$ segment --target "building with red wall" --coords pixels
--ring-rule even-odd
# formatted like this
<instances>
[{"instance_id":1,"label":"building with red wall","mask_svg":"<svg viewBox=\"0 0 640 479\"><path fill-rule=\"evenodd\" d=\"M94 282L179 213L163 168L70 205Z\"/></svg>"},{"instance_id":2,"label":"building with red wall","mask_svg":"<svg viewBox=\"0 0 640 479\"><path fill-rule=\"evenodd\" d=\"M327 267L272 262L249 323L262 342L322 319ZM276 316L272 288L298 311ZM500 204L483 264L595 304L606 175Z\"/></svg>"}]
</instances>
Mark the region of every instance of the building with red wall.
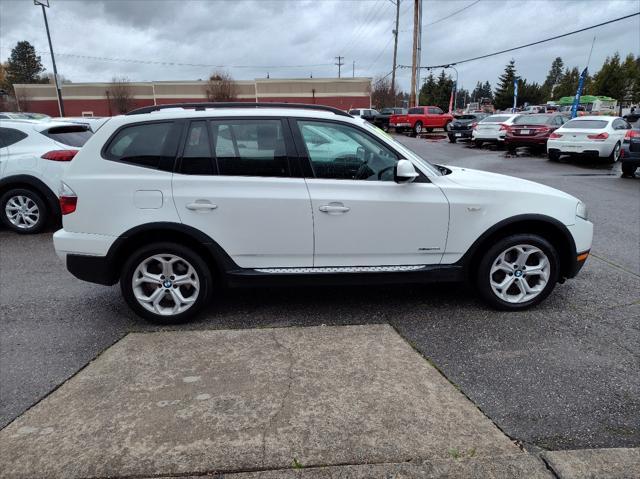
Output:
<instances>
[{"instance_id":1,"label":"building with red wall","mask_svg":"<svg viewBox=\"0 0 640 479\"><path fill-rule=\"evenodd\" d=\"M244 81L234 81L237 101L305 103L333 106L345 110L353 108L371 108L371 78L310 78L308 79L260 79ZM160 82L133 82L128 84L128 89L131 93L133 108L162 104L207 101L206 89L207 81L162 81ZM111 91L113 83L70 83L61 85L62 95L66 116L112 116L120 113L116 107ZM14 86L20 110L25 111L43 113L53 116L59 116L55 86L51 84L19 84Z\"/></svg>"}]
</instances>

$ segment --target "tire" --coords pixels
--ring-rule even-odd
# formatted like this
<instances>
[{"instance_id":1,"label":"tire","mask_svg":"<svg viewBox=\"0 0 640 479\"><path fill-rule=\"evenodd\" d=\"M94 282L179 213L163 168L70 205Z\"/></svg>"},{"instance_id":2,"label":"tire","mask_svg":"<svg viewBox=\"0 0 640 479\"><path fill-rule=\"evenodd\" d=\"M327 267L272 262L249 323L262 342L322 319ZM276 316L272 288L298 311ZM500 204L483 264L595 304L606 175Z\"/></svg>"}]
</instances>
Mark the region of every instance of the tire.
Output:
<instances>
[{"instance_id":1,"label":"tire","mask_svg":"<svg viewBox=\"0 0 640 479\"><path fill-rule=\"evenodd\" d=\"M558 162L560 158L560 152L556 150L552 150L548 151L548 159L553 162Z\"/></svg>"},{"instance_id":2,"label":"tire","mask_svg":"<svg viewBox=\"0 0 640 479\"><path fill-rule=\"evenodd\" d=\"M559 257L557 251L545 238L534 234L515 234L504 238L496 242L484 255L480 261L475 279L479 294L486 303L497 309L509 311L517 311L526 309L543 301L553 290L558 280L559 274ZM522 257L517 248L530 254L524 265L517 263ZM538 265L543 269L542 273L537 274L533 268ZM499 289L498 285L510 280L506 288ZM532 291L526 292L527 287ZM523 280L527 286L523 286ZM512 267L517 264L517 268ZM542 268L545 263L546 267Z\"/></svg>"},{"instance_id":3,"label":"tire","mask_svg":"<svg viewBox=\"0 0 640 479\"><path fill-rule=\"evenodd\" d=\"M483 143L483 141L481 140L474 140L474 143L475 147L480 148L482 147Z\"/></svg>"},{"instance_id":4,"label":"tire","mask_svg":"<svg viewBox=\"0 0 640 479\"><path fill-rule=\"evenodd\" d=\"M136 314L155 323L168 324L182 323L196 315L209 301L213 285L213 277L211 271L201 256L190 248L174 243L152 243L133 252L126 261L123 267L120 280L120 285L125 301ZM134 276L140 278L144 272L158 279L141 282L136 286L133 284ZM184 276L182 284L176 287L173 283L174 278ZM136 298L136 293L151 300L142 302ZM163 268L161 260L173 259L169 265ZM159 299L156 304L152 303L155 294ZM188 300L181 304L177 304L183 299ZM160 289L164 293L155 293Z\"/></svg>"},{"instance_id":5,"label":"tire","mask_svg":"<svg viewBox=\"0 0 640 479\"><path fill-rule=\"evenodd\" d=\"M506 144L506 147L509 154L515 155L517 150L515 146Z\"/></svg>"},{"instance_id":6,"label":"tire","mask_svg":"<svg viewBox=\"0 0 640 479\"><path fill-rule=\"evenodd\" d=\"M609 156L606 161L610 164L613 164L620 160L620 156L621 146L620 142L617 142Z\"/></svg>"},{"instance_id":7,"label":"tire","mask_svg":"<svg viewBox=\"0 0 640 479\"><path fill-rule=\"evenodd\" d=\"M7 228L20 234L34 234L42 231L48 222L49 218L49 211L45 201L40 195L31 189L23 188L13 188L4 193L0 199L0 210L2 222Z\"/></svg>"},{"instance_id":8,"label":"tire","mask_svg":"<svg viewBox=\"0 0 640 479\"><path fill-rule=\"evenodd\" d=\"M419 121L415 123L413 128L413 132L415 136L419 136L422 132L423 131L423 127L422 122Z\"/></svg>"},{"instance_id":9,"label":"tire","mask_svg":"<svg viewBox=\"0 0 640 479\"><path fill-rule=\"evenodd\" d=\"M635 174L636 166L631 165L623 163L621 168L622 170L622 177L634 178Z\"/></svg>"},{"instance_id":10,"label":"tire","mask_svg":"<svg viewBox=\"0 0 640 479\"><path fill-rule=\"evenodd\" d=\"M457 140L455 136L451 135L448 135L449 141L451 143L456 143Z\"/></svg>"}]
</instances>

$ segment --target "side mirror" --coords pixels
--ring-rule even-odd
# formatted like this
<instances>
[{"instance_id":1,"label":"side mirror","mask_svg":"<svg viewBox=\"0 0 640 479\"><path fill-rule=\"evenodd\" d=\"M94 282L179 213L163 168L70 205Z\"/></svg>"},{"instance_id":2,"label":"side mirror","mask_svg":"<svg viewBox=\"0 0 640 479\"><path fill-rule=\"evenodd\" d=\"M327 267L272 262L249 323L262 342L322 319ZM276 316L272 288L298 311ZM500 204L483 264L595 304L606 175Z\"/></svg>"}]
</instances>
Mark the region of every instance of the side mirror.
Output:
<instances>
[{"instance_id":1,"label":"side mirror","mask_svg":"<svg viewBox=\"0 0 640 479\"><path fill-rule=\"evenodd\" d=\"M401 184L404 183L409 183L415 180L419 176L413 164L409 161L405 159L400 159L397 163L394 170L394 181Z\"/></svg>"}]
</instances>

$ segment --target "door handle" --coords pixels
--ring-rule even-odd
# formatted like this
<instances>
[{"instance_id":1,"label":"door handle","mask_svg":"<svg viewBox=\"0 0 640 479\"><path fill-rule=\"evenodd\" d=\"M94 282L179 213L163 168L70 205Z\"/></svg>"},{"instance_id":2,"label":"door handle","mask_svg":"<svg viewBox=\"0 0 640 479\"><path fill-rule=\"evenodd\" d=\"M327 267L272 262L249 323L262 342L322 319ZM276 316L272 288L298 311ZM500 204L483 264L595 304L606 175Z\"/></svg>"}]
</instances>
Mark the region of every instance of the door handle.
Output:
<instances>
[{"instance_id":1,"label":"door handle","mask_svg":"<svg viewBox=\"0 0 640 479\"><path fill-rule=\"evenodd\" d=\"M319 206L319 211L324 212L330 214L339 214L349 212L350 208L345 206L341 203L329 203L331 204Z\"/></svg>"},{"instance_id":2,"label":"door handle","mask_svg":"<svg viewBox=\"0 0 640 479\"><path fill-rule=\"evenodd\" d=\"M208 211L213 210L217 208L217 205L213 204L209 202L197 201L196 201L186 205L186 208L193 211Z\"/></svg>"}]
</instances>

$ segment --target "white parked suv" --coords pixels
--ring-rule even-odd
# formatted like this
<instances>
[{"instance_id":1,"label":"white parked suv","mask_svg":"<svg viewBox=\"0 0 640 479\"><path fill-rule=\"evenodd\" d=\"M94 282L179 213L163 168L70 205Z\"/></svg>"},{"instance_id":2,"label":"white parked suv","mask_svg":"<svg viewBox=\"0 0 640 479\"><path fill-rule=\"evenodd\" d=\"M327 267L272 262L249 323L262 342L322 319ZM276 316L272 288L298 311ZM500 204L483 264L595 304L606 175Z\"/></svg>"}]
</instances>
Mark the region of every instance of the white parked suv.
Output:
<instances>
[{"instance_id":1,"label":"white parked suv","mask_svg":"<svg viewBox=\"0 0 640 479\"><path fill-rule=\"evenodd\" d=\"M54 234L55 249L71 273L83 280L109 285L119 282L126 301L142 317L160 321L181 321L200 311L221 286L456 281L471 280L489 305L506 310L521 310L542 301L558 283L577 274L589 254L593 230L583 203L566 193L525 180L463 168L432 165L377 128L340 110L315 105L230 103L147 107L112 119L95 133L69 166L60 188L64 228Z\"/></svg>"},{"instance_id":2,"label":"white parked suv","mask_svg":"<svg viewBox=\"0 0 640 479\"><path fill-rule=\"evenodd\" d=\"M8 228L19 233L37 233L52 221L61 221L57 194L62 174L79 149L92 134L87 126L41 120L0 120L0 220Z\"/></svg>"}]
</instances>

